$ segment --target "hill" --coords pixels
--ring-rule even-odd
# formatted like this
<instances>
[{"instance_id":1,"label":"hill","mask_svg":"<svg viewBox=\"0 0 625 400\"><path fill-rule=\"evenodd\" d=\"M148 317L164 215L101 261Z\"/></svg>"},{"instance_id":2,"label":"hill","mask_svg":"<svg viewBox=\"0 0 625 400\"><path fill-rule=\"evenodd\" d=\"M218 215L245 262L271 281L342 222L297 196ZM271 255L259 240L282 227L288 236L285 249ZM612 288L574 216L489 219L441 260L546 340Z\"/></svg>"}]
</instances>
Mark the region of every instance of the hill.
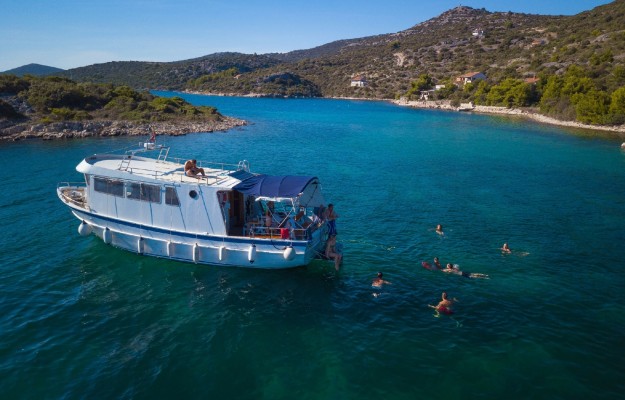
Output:
<instances>
[{"instance_id":1,"label":"hill","mask_svg":"<svg viewBox=\"0 0 625 400\"><path fill-rule=\"evenodd\" d=\"M66 77L81 82L110 83L127 85L137 89L165 89L174 90L183 89L188 81L213 73L219 72L231 68L235 68L242 73L262 68L268 68L281 62L266 55L253 55L238 53L216 53L210 55L188 60L166 63L156 62L119 61L99 64L67 70L57 75Z\"/></svg>"},{"instance_id":2,"label":"hill","mask_svg":"<svg viewBox=\"0 0 625 400\"><path fill-rule=\"evenodd\" d=\"M63 69L43 65L39 64L32 63L20 67L5 71L0 74L4 74L20 76L20 77L25 75L42 76L54 74L64 71Z\"/></svg>"},{"instance_id":3,"label":"hill","mask_svg":"<svg viewBox=\"0 0 625 400\"><path fill-rule=\"evenodd\" d=\"M113 62L66 71L62 73L79 81L104 82L128 85L137 88L188 90L204 92L250 95L350 97L380 99L417 99L436 84L445 88L428 95L430 99L446 100L455 104L471 101L477 104L513 107L539 107L543 113L556 117L594 123L618 123L622 120L619 88L625 86L625 28L621 25L625 18L625 0L616 0L612 3L572 16L551 16L506 12L494 12L462 6L449 10L436 17L399 32L337 41L310 49L260 55L249 55L237 53L220 53L173 63ZM470 72L480 72L485 79L480 82L458 85L456 79ZM351 79L357 76L367 79L362 85L352 86ZM593 111L591 103L598 104Z\"/></svg>"}]
</instances>

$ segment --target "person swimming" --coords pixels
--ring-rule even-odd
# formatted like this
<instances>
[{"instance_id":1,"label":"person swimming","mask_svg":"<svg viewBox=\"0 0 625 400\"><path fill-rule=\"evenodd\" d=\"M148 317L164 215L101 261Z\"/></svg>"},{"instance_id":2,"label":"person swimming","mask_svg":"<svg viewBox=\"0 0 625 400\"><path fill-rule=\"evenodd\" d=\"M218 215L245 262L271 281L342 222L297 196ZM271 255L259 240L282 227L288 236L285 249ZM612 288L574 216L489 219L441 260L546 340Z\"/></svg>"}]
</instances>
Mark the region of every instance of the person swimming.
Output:
<instances>
[{"instance_id":1,"label":"person swimming","mask_svg":"<svg viewBox=\"0 0 625 400\"><path fill-rule=\"evenodd\" d=\"M453 304L458 301L456 298L448 299L447 292L442 292L441 300L436 306L432 305L428 305L429 307L434 309L436 313L436 317L440 316L440 314L450 315L454 313L453 308Z\"/></svg>"},{"instance_id":2,"label":"person swimming","mask_svg":"<svg viewBox=\"0 0 625 400\"><path fill-rule=\"evenodd\" d=\"M472 278L489 279L489 276L487 274L477 273L472 273L464 271L461 271L458 267L453 265L449 262L446 266L446 268L442 269L442 272L460 275L467 278Z\"/></svg>"},{"instance_id":3,"label":"person swimming","mask_svg":"<svg viewBox=\"0 0 625 400\"><path fill-rule=\"evenodd\" d=\"M440 235L444 235L443 228L441 224L438 224L435 229L436 233Z\"/></svg>"},{"instance_id":4,"label":"person swimming","mask_svg":"<svg viewBox=\"0 0 625 400\"><path fill-rule=\"evenodd\" d=\"M502 253L508 254L512 252L508 245L508 243L504 243L501 249Z\"/></svg>"},{"instance_id":5,"label":"person swimming","mask_svg":"<svg viewBox=\"0 0 625 400\"><path fill-rule=\"evenodd\" d=\"M372 287L379 288L380 288L385 284L390 284L392 283L383 279L383 274L382 272L378 272L376 278L373 279L372 283Z\"/></svg>"}]
</instances>

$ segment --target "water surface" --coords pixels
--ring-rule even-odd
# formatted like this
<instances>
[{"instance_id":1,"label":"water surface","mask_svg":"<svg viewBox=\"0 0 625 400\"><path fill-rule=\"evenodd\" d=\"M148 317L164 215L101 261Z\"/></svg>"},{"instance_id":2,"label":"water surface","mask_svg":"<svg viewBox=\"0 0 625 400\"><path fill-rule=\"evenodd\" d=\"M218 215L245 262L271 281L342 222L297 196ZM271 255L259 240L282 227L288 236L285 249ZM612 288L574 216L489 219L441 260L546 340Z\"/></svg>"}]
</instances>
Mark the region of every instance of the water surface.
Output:
<instances>
[{"instance_id":1,"label":"water surface","mask_svg":"<svg viewBox=\"0 0 625 400\"><path fill-rule=\"evenodd\" d=\"M234 163L247 158L254 172L317 175L339 215L339 239L345 251L343 270L337 275L330 263L316 262L303 269L280 271L217 268L144 257L110 247L94 237L82 238L77 233L78 222L54 195L57 182L81 180L74 167L88 154L134 146L138 138L120 138L0 143L0 174L5 185L0 200L0 249L0 379L4 398L214 398L267 399L562 398L618 398L625 390L625 368L622 361L625 325L623 262L625 255L625 155L619 148L621 140L514 119L401 108L386 103L361 101L256 99L184 95L191 102L216 106L222 113L251 121L249 126L227 132L163 138L176 156ZM475 280L424 270L419 264L436 256L468 271L489 274L490 280ZM435 318L427 305L437 302L443 290L460 300L454 317ZM378 291L369 284L379 270L393 283ZM503 256L498 248L507 241L514 253ZM444 237L433 232L439 222L445 229Z\"/></svg>"}]
</instances>

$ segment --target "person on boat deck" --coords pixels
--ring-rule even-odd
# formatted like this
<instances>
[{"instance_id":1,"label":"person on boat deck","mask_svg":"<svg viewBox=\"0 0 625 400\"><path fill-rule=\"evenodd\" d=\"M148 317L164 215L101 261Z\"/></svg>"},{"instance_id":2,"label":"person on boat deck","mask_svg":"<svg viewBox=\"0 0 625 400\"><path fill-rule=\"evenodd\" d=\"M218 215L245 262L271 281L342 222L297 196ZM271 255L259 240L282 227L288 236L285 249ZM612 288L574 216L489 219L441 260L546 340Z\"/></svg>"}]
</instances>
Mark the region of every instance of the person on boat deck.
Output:
<instances>
[{"instance_id":1,"label":"person on boat deck","mask_svg":"<svg viewBox=\"0 0 625 400\"><path fill-rule=\"evenodd\" d=\"M373 279L372 283L372 287L380 288L381 287L385 284L390 284L392 283L383 279L383 274L382 272L378 272L377 275L377 277Z\"/></svg>"},{"instance_id":2,"label":"person on boat deck","mask_svg":"<svg viewBox=\"0 0 625 400\"><path fill-rule=\"evenodd\" d=\"M327 222L328 226L328 234L329 236L333 236L337 235L336 222L336 220L339 216L335 213L334 209L333 204L329 204L327 208L324 212L324 214L323 219Z\"/></svg>"},{"instance_id":3,"label":"person on boat deck","mask_svg":"<svg viewBox=\"0 0 625 400\"><path fill-rule=\"evenodd\" d=\"M310 220L305 216L305 211L301 209L295 217L295 222L300 226L305 229L311 224Z\"/></svg>"},{"instance_id":4,"label":"person on boat deck","mask_svg":"<svg viewBox=\"0 0 625 400\"><path fill-rule=\"evenodd\" d=\"M442 269L442 272L454 274L469 278L474 278L489 279L489 276L485 274L477 273L471 273L459 270L456 266L455 268L451 263L448 263L445 269Z\"/></svg>"},{"instance_id":5,"label":"person on boat deck","mask_svg":"<svg viewBox=\"0 0 625 400\"><path fill-rule=\"evenodd\" d=\"M439 257L434 257L434 261L433 259L434 264L438 269L442 269L442 267L438 258Z\"/></svg>"},{"instance_id":6,"label":"person on boat deck","mask_svg":"<svg viewBox=\"0 0 625 400\"><path fill-rule=\"evenodd\" d=\"M203 168L199 168L197 167L197 163L195 159L191 159L186 161L184 167L185 175L190 177L194 177L198 175L198 173L202 175L203 176L205 176L205 172Z\"/></svg>"},{"instance_id":7,"label":"person on boat deck","mask_svg":"<svg viewBox=\"0 0 625 400\"><path fill-rule=\"evenodd\" d=\"M501 249L502 253L506 253L507 254L511 253L511 249L509 247L507 243L504 243Z\"/></svg>"},{"instance_id":8,"label":"person on boat deck","mask_svg":"<svg viewBox=\"0 0 625 400\"><path fill-rule=\"evenodd\" d=\"M337 272L340 267L342 260L342 254L338 253L336 249L336 236L334 235L329 237L326 244L325 255L328 259L332 259L335 263L335 268Z\"/></svg>"},{"instance_id":9,"label":"person on boat deck","mask_svg":"<svg viewBox=\"0 0 625 400\"><path fill-rule=\"evenodd\" d=\"M436 227L436 233L440 235L444 235L443 228L441 224L438 224Z\"/></svg>"},{"instance_id":10,"label":"person on boat deck","mask_svg":"<svg viewBox=\"0 0 625 400\"><path fill-rule=\"evenodd\" d=\"M429 307L434 308L437 314L437 317L441 313L447 314L451 314L454 312L453 311L452 307L454 303L458 301L456 298L451 299L448 299L447 293L443 292L441 297L441 301L435 306L431 305L429 305Z\"/></svg>"},{"instance_id":11,"label":"person on boat deck","mask_svg":"<svg viewBox=\"0 0 625 400\"><path fill-rule=\"evenodd\" d=\"M273 223L273 218L271 214L270 210L267 210L265 216L265 221L264 223L265 227L269 228L272 227Z\"/></svg>"}]
</instances>

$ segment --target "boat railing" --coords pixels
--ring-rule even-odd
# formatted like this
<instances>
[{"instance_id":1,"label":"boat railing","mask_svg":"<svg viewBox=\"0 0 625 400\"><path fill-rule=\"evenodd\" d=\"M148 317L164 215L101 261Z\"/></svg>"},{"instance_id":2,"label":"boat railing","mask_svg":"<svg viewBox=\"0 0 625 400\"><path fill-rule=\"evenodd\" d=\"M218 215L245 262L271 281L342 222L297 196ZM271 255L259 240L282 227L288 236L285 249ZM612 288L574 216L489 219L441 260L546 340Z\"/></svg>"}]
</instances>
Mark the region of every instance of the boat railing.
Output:
<instances>
[{"instance_id":1,"label":"boat railing","mask_svg":"<svg viewBox=\"0 0 625 400\"><path fill-rule=\"evenodd\" d=\"M197 166L201 168L209 168L218 172L231 172L240 169L240 164L231 164L227 163L197 160ZM184 166L185 162L189 159L175 157L177 158L170 158L171 162Z\"/></svg>"},{"instance_id":2,"label":"boat railing","mask_svg":"<svg viewBox=\"0 0 625 400\"><path fill-rule=\"evenodd\" d=\"M244 228L243 235L248 237L263 238L290 240L310 240L313 233L323 225L321 224L312 224L304 228L295 228L293 229L281 227L267 227L260 223L248 223Z\"/></svg>"},{"instance_id":3,"label":"boat railing","mask_svg":"<svg viewBox=\"0 0 625 400\"><path fill-rule=\"evenodd\" d=\"M158 179L161 177L168 176L177 173L178 177L181 182L186 179L196 179L201 182L205 181L208 184L215 184L227 178L228 173L232 171L226 170L211 170L206 176L199 175L192 177L187 177L184 173L183 166L173 171L162 171L151 169L136 167L129 167L125 170L133 174L142 175L154 179Z\"/></svg>"},{"instance_id":4,"label":"boat railing","mask_svg":"<svg viewBox=\"0 0 625 400\"><path fill-rule=\"evenodd\" d=\"M72 182L66 181L62 181L64 182L60 182L57 184L57 188L61 189L62 188L83 188L83 190L86 186L86 183L83 181Z\"/></svg>"}]
</instances>

